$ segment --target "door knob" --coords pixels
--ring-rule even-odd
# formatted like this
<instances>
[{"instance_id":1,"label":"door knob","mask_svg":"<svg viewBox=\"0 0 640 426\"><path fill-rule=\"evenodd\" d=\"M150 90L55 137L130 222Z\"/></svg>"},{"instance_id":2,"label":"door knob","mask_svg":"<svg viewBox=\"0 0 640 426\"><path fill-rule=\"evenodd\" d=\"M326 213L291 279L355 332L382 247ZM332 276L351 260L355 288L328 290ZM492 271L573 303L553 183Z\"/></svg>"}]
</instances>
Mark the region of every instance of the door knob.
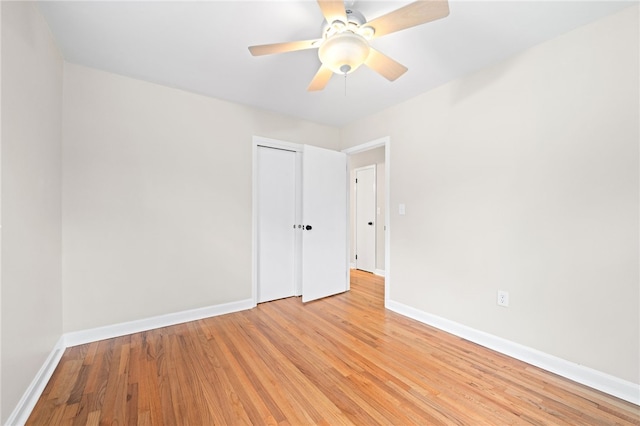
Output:
<instances>
[{"instance_id":1,"label":"door knob","mask_svg":"<svg viewBox=\"0 0 640 426\"><path fill-rule=\"evenodd\" d=\"M307 230L311 230L312 228L312 226L310 225L306 225L305 228Z\"/></svg>"},{"instance_id":2,"label":"door knob","mask_svg":"<svg viewBox=\"0 0 640 426\"><path fill-rule=\"evenodd\" d=\"M368 225L373 225L373 222L368 222Z\"/></svg>"}]
</instances>

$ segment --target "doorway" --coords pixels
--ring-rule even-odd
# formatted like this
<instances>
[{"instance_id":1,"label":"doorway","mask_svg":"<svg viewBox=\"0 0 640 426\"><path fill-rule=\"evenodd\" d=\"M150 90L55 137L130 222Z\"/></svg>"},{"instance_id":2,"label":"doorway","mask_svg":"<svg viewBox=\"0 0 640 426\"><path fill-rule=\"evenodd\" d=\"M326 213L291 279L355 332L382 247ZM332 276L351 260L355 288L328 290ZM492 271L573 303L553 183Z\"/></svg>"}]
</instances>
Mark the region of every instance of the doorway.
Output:
<instances>
[{"instance_id":1,"label":"doorway","mask_svg":"<svg viewBox=\"0 0 640 426\"><path fill-rule=\"evenodd\" d=\"M385 277L385 306L391 293L392 285L390 240L391 233L390 217L390 169L391 165L390 158L391 142L389 137L385 137L343 150L349 157L351 183L355 178L353 171L360 167L376 164L376 196L377 200L376 213L377 222L376 237L376 267L373 273ZM349 233L350 245L349 254L351 267L356 269L355 254L355 188L350 184L350 229Z\"/></svg>"}]
</instances>

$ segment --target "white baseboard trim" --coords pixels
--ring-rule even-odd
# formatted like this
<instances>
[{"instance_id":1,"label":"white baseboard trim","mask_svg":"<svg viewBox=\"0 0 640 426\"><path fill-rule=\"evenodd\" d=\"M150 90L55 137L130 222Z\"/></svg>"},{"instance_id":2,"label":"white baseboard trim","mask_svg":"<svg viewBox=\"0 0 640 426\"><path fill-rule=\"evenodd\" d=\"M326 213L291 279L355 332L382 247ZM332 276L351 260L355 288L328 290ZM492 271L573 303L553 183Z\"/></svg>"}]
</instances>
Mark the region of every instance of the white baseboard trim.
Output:
<instances>
[{"instance_id":1,"label":"white baseboard trim","mask_svg":"<svg viewBox=\"0 0 640 426\"><path fill-rule=\"evenodd\" d=\"M6 422L4 426L15 426L24 425L40 397L64 353L66 348L73 346L158 328L249 309L256 306L250 298L240 301L163 315L150 318L63 334L27 389Z\"/></svg>"},{"instance_id":2,"label":"white baseboard trim","mask_svg":"<svg viewBox=\"0 0 640 426\"><path fill-rule=\"evenodd\" d=\"M385 275L385 270L378 269L374 269L373 274L375 275L384 277ZM349 267L351 268L349 269L357 269L356 267L356 263L350 263Z\"/></svg>"},{"instance_id":3,"label":"white baseboard trim","mask_svg":"<svg viewBox=\"0 0 640 426\"><path fill-rule=\"evenodd\" d=\"M64 353L64 338L61 336L23 395L13 411L8 418L5 425L12 426L24 425L51 377Z\"/></svg>"},{"instance_id":4,"label":"white baseboard trim","mask_svg":"<svg viewBox=\"0 0 640 426\"><path fill-rule=\"evenodd\" d=\"M488 348L582 384L640 406L640 384L633 383L608 374L543 352L472 328L455 322L417 309L389 299L386 303L386 308L403 315Z\"/></svg>"},{"instance_id":5,"label":"white baseboard trim","mask_svg":"<svg viewBox=\"0 0 640 426\"><path fill-rule=\"evenodd\" d=\"M255 305L251 299L244 300L168 314L158 316L144 319L73 332L66 333L63 337L65 346L70 347L116 337L173 325L215 316L236 312L253 308Z\"/></svg>"}]
</instances>

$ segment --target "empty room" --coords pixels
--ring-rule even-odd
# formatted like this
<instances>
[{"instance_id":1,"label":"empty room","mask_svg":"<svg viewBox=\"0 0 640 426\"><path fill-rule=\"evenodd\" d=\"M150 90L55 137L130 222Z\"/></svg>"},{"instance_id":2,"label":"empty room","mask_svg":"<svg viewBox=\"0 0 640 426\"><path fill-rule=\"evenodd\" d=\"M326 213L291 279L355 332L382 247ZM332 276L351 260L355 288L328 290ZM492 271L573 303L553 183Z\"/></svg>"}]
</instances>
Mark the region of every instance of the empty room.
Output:
<instances>
[{"instance_id":1,"label":"empty room","mask_svg":"<svg viewBox=\"0 0 640 426\"><path fill-rule=\"evenodd\" d=\"M289 1L1 1L0 8L0 425L108 424L291 424L495 425L514 424L640 424L640 4L636 1L293 0Z\"/></svg>"}]
</instances>

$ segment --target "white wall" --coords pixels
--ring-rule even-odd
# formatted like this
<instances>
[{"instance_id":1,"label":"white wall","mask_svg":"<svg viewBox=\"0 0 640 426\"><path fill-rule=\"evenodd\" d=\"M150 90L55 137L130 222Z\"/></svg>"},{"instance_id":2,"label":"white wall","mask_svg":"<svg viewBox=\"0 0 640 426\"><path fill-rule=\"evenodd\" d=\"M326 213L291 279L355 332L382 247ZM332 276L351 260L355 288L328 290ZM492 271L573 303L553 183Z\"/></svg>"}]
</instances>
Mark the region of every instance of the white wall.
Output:
<instances>
[{"instance_id":1,"label":"white wall","mask_svg":"<svg viewBox=\"0 0 640 426\"><path fill-rule=\"evenodd\" d=\"M62 60L45 23L33 2L1 2L2 16L2 70L1 74L2 96L2 145L1 160L2 188L1 329L1 370L2 413L0 421L4 423L52 350L62 333L61 238L61 138Z\"/></svg>"},{"instance_id":2,"label":"white wall","mask_svg":"<svg viewBox=\"0 0 640 426\"><path fill-rule=\"evenodd\" d=\"M355 265L355 250L356 246L355 242L356 234L355 214L356 204L355 191L352 184L355 180L355 174L354 170L358 168L372 165L376 165L376 205L380 212L377 216L376 239L376 270L381 271L385 271L385 231L384 229L385 217L385 146L350 155L349 162L351 188L350 195L350 227L351 231L350 240L350 262Z\"/></svg>"},{"instance_id":3,"label":"white wall","mask_svg":"<svg viewBox=\"0 0 640 426\"><path fill-rule=\"evenodd\" d=\"M339 130L71 64L65 64L64 80L63 207L63 250L64 330L69 332L251 298L251 261L252 135L334 148L339 146Z\"/></svg>"},{"instance_id":4,"label":"white wall","mask_svg":"<svg viewBox=\"0 0 640 426\"><path fill-rule=\"evenodd\" d=\"M633 7L535 47L503 63L458 80L342 129L343 148L390 135L394 168L391 177L391 249L394 261L391 300L636 383L640 383L639 229L639 88L638 6ZM496 290L510 291L510 308L496 306ZM406 216L398 216L398 203L406 203Z\"/></svg>"},{"instance_id":5,"label":"white wall","mask_svg":"<svg viewBox=\"0 0 640 426\"><path fill-rule=\"evenodd\" d=\"M1 227L2 221L2 191L1 187L2 177L1 168L2 150L2 88L2 47L1 49L2 41L2 6L0 3L0 423L4 423L5 416L3 417L4 410L2 408L2 313L1 315L2 309L1 303L2 297L2 255L1 251L2 245L2 231Z\"/></svg>"}]
</instances>

